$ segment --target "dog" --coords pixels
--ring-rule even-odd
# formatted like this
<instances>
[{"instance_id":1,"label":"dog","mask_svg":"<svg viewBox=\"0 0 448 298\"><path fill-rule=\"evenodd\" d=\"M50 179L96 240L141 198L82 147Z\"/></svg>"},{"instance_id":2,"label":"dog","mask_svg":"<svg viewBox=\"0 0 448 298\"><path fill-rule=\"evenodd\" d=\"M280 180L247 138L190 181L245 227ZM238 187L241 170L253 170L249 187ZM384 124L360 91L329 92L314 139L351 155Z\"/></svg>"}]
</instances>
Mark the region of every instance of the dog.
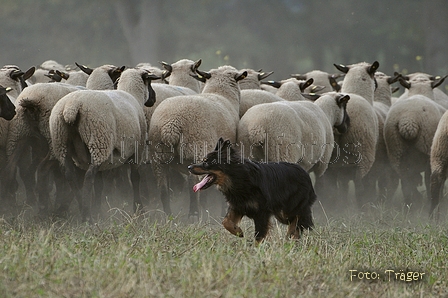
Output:
<instances>
[{"instance_id":1,"label":"dog","mask_svg":"<svg viewBox=\"0 0 448 298\"><path fill-rule=\"evenodd\" d=\"M228 140L220 138L214 150L206 155L202 162L188 166L189 172L195 175L205 175L202 180L193 187L194 192L206 189L215 184L219 190L223 193L228 204L228 209L222 223L229 232L243 238L243 231L238 225L244 215L254 220L255 228L255 239L257 243L262 242L270 228L270 220L273 215L280 222L288 226L287 236L294 239L299 239L303 230L313 228L313 221L311 208L316 199L316 195L309 174L299 165L294 163L280 162L258 163L242 158Z\"/></svg>"}]
</instances>

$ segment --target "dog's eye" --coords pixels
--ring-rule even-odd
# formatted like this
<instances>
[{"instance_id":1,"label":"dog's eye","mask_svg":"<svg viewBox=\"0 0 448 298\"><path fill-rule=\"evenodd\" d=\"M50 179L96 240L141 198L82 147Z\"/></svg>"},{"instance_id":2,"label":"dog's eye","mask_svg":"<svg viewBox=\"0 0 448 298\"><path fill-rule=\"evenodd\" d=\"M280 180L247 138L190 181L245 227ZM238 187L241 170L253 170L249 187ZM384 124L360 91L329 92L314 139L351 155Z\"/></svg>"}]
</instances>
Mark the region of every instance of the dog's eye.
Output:
<instances>
[{"instance_id":1,"label":"dog's eye","mask_svg":"<svg viewBox=\"0 0 448 298\"><path fill-rule=\"evenodd\" d=\"M202 162L203 160L203 162L207 162L207 158L203 158Z\"/></svg>"}]
</instances>

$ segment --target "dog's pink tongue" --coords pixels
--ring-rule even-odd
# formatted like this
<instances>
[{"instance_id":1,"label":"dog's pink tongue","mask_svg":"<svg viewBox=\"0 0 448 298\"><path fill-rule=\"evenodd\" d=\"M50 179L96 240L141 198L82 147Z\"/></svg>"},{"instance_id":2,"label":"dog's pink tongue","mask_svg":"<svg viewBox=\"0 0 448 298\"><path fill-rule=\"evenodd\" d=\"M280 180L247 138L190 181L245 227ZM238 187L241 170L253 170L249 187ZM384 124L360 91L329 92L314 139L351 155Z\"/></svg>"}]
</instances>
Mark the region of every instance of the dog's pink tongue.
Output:
<instances>
[{"instance_id":1,"label":"dog's pink tongue","mask_svg":"<svg viewBox=\"0 0 448 298\"><path fill-rule=\"evenodd\" d=\"M200 182L193 186L193 191L196 192L200 190L209 180L209 175L206 175Z\"/></svg>"}]
</instances>

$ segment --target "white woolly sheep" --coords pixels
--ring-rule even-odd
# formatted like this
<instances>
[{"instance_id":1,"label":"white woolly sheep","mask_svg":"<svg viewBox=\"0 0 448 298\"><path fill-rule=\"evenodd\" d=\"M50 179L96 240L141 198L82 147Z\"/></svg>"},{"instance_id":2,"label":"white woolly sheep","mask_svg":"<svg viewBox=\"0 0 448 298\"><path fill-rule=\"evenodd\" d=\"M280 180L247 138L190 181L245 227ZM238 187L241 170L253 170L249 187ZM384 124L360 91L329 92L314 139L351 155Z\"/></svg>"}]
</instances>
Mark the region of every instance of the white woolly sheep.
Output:
<instances>
[{"instance_id":1,"label":"white woolly sheep","mask_svg":"<svg viewBox=\"0 0 448 298\"><path fill-rule=\"evenodd\" d=\"M334 92L322 94L315 102L305 101L287 101L256 105L248 110L239 122L237 134L239 143L243 145L245 156L251 159L266 161L285 161L299 164L307 171L313 171L317 177L321 177L328 167L334 146L333 126L342 133L346 131L349 124L349 118L346 111L346 106L350 96Z\"/></svg>"},{"instance_id":2,"label":"white woolly sheep","mask_svg":"<svg viewBox=\"0 0 448 298\"><path fill-rule=\"evenodd\" d=\"M33 188L37 185L38 203L39 201L39 212L43 214L48 212L49 204L49 173L60 170L51 160L52 154L48 154L51 149L51 140L49 126L49 119L51 110L56 102L68 93L79 90L79 88L65 83L38 83L24 89L16 100L17 108L17 114L11 122L7 142L7 165L6 176L2 180L7 181L7 185L12 186L7 190L14 192L14 183L16 170L17 166L21 169L20 174L24 184L26 192L26 203L31 206L35 206L36 202ZM55 180L61 182L61 173L54 175ZM35 180L37 164L45 169L37 170L37 184ZM57 195L61 192L59 189L61 184L57 182ZM29 147L32 151L32 160L30 154ZM63 196L67 196L65 192ZM63 200L63 197L59 196Z\"/></svg>"},{"instance_id":3,"label":"white woolly sheep","mask_svg":"<svg viewBox=\"0 0 448 298\"><path fill-rule=\"evenodd\" d=\"M240 72L230 66L222 66L209 72L197 71L197 78L205 83L202 93L194 95L170 97L161 102L152 115L149 131L149 137L153 155L152 168L157 179L164 211L170 215L171 211L169 193L169 181L168 177L170 169L179 172L187 173L187 164L196 161L212 149L220 137L236 142L236 131L239 119L239 112L240 90L237 82L246 76L248 72ZM190 189L190 215L198 215L198 198ZM193 177L190 176L190 187L194 185Z\"/></svg>"},{"instance_id":4,"label":"white woolly sheep","mask_svg":"<svg viewBox=\"0 0 448 298\"><path fill-rule=\"evenodd\" d=\"M317 91L311 86L304 90L305 93L316 93L320 94L332 91L340 91L340 85L337 84L336 79L344 75L338 74L330 74L326 72L319 70L314 70L303 74L291 74L291 77L295 78L302 81L306 81L312 78L314 82L313 84L318 86L322 86L323 88Z\"/></svg>"},{"instance_id":5,"label":"white woolly sheep","mask_svg":"<svg viewBox=\"0 0 448 298\"><path fill-rule=\"evenodd\" d=\"M31 77L35 71L35 67L32 67L25 72L21 71L16 65L4 65L0 70L0 85L6 88L10 87L13 89L9 92L8 96L13 98L14 100L20 93L27 85L25 81Z\"/></svg>"},{"instance_id":6,"label":"white woolly sheep","mask_svg":"<svg viewBox=\"0 0 448 298\"><path fill-rule=\"evenodd\" d=\"M448 147L448 110L442 116L438 124L433 140L430 153L430 165L431 169L430 180L430 201L431 205L429 214L438 220L440 216L439 203L442 196L445 182L447 177L448 163L448 156L446 148Z\"/></svg>"},{"instance_id":7,"label":"white woolly sheep","mask_svg":"<svg viewBox=\"0 0 448 298\"><path fill-rule=\"evenodd\" d=\"M192 77L200 65L202 61L200 59L195 62L191 60L187 59L182 59L172 64L169 64L165 62L160 62L166 71L166 75L165 73L164 76L169 78L169 84L175 86L185 87L189 88L197 93L200 93L203 87L201 82L197 80Z\"/></svg>"},{"instance_id":8,"label":"white woolly sheep","mask_svg":"<svg viewBox=\"0 0 448 298\"><path fill-rule=\"evenodd\" d=\"M250 69L244 69L240 71L246 71L248 75L245 79L239 81L240 91L241 89L241 95L239 111L240 119L248 109L255 105L265 103L275 102L280 101L284 101L284 99L270 92L261 89L261 85L260 81L264 79L273 73L273 72L266 73L257 71Z\"/></svg>"},{"instance_id":9,"label":"white woolly sheep","mask_svg":"<svg viewBox=\"0 0 448 298\"><path fill-rule=\"evenodd\" d=\"M364 186L366 188L365 195L373 197L370 199L375 199L383 200L387 198L390 200L398 186L399 182L398 177L390 165L387 154L387 150L383 135L385 119L386 119L391 103L391 98L392 94L391 85L397 81L400 75L396 74L392 77L377 71L374 76L377 86L374 93L374 99L373 104L378 120L378 129L379 135L376 153L375 160L369 172L366 176L366 182Z\"/></svg>"},{"instance_id":10,"label":"white woolly sheep","mask_svg":"<svg viewBox=\"0 0 448 298\"><path fill-rule=\"evenodd\" d=\"M363 62L346 66L334 64L336 68L346 74L342 83L341 92L350 96L350 100L347 105L347 112L350 116L350 127L346 133L334 136L339 148L334 151L335 157L335 162L330 164L324 179L321 180L323 184L316 187L317 189L321 189L325 197L334 195L338 183L340 190L340 196L347 197L348 180L354 180L357 201L361 205L364 198L364 183L363 179L367 174L374 163L379 134L378 131L378 120L373 106L374 90L375 86L374 79L374 75L380 64L376 61L371 64Z\"/></svg>"},{"instance_id":11,"label":"white woolly sheep","mask_svg":"<svg viewBox=\"0 0 448 298\"><path fill-rule=\"evenodd\" d=\"M324 88L320 86L312 86L314 81L312 78L305 81L300 81L294 78L284 79L286 80L276 81L269 81L265 82L265 83L277 88L276 95L288 101L294 101L309 100L302 95L305 89L311 86L314 93Z\"/></svg>"},{"instance_id":12,"label":"white woolly sheep","mask_svg":"<svg viewBox=\"0 0 448 298\"><path fill-rule=\"evenodd\" d=\"M85 85L87 89L94 90L110 90L115 89L117 80L125 68L125 66L119 67L112 65L103 65L94 69L79 64L75 62L76 65L89 76Z\"/></svg>"},{"instance_id":13,"label":"white woolly sheep","mask_svg":"<svg viewBox=\"0 0 448 298\"><path fill-rule=\"evenodd\" d=\"M416 200L422 197L416 186L422 183L422 179L421 172L425 172L425 182L427 190L429 190L430 162L429 164L432 143L439 121L445 109L434 101L433 89L443 82L443 80L433 81L427 79L417 80L410 82L400 79L400 83L408 89L409 97L400 99L392 105L387 116L384 128L384 137L386 144L389 160L393 168L398 174L401 180L401 187L406 205L411 205L420 202Z\"/></svg>"},{"instance_id":14,"label":"white woolly sheep","mask_svg":"<svg viewBox=\"0 0 448 298\"><path fill-rule=\"evenodd\" d=\"M76 86L81 86L85 87L87 83L89 76L88 74L81 70L76 71L74 70L67 72L62 72L58 70L50 70L48 74L46 76L50 78L54 81L56 82L60 82L62 81L68 84Z\"/></svg>"},{"instance_id":15,"label":"white woolly sheep","mask_svg":"<svg viewBox=\"0 0 448 298\"><path fill-rule=\"evenodd\" d=\"M50 131L53 151L56 157L65 168L67 178L73 184L72 189L76 192L80 190L74 178L76 166L86 171L84 177L81 202L81 212L83 220L90 219L90 204L92 197L94 179L97 172L118 167L126 163L132 163L131 177L134 193L134 211L139 210L142 206L139 190L139 174L137 168L142 159L146 132L146 122L143 110L143 104L150 106L155 103L155 94L151 87L151 79L160 79L142 69L127 69L121 76L116 90L82 90L71 93L65 96L55 104L50 116ZM97 208L101 202L92 202Z\"/></svg>"},{"instance_id":16,"label":"white woolly sheep","mask_svg":"<svg viewBox=\"0 0 448 298\"><path fill-rule=\"evenodd\" d=\"M52 70L65 71L65 67L61 64L53 60L48 60L43 62L40 66L38 66L33 75L29 78L29 82L32 84L41 83L46 83L51 82L51 78L50 80L47 75L50 70Z\"/></svg>"}]
</instances>

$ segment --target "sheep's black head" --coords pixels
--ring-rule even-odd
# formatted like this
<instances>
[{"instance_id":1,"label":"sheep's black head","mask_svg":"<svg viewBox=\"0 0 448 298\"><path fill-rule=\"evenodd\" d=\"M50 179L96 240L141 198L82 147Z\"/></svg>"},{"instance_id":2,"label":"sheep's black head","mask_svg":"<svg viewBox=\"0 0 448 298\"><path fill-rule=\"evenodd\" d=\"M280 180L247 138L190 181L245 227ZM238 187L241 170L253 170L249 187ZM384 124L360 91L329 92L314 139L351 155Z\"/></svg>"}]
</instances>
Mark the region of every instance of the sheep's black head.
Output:
<instances>
[{"instance_id":1,"label":"sheep's black head","mask_svg":"<svg viewBox=\"0 0 448 298\"><path fill-rule=\"evenodd\" d=\"M9 87L5 88L2 86L0 86L0 117L1 117L7 120L11 120L15 115L16 114L15 110L15 106L11 101L7 95L7 93L11 91L13 89Z\"/></svg>"},{"instance_id":2,"label":"sheep's black head","mask_svg":"<svg viewBox=\"0 0 448 298\"><path fill-rule=\"evenodd\" d=\"M341 108L343 108L344 112L343 118L340 124L339 125L335 125L335 127L340 134L341 132L341 134L346 132L350 126L350 118L347 112L346 107L348 102L350 98L350 96L346 94L339 94L335 97L337 105Z\"/></svg>"},{"instance_id":3,"label":"sheep's black head","mask_svg":"<svg viewBox=\"0 0 448 298\"><path fill-rule=\"evenodd\" d=\"M148 97L144 104L147 107L151 107L155 104L156 100L156 94L151 85L151 81L154 80L160 79L161 77L155 75L147 72L146 72L142 74L142 78L145 83L148 87Z\"/></svg>"}]
</instances>

